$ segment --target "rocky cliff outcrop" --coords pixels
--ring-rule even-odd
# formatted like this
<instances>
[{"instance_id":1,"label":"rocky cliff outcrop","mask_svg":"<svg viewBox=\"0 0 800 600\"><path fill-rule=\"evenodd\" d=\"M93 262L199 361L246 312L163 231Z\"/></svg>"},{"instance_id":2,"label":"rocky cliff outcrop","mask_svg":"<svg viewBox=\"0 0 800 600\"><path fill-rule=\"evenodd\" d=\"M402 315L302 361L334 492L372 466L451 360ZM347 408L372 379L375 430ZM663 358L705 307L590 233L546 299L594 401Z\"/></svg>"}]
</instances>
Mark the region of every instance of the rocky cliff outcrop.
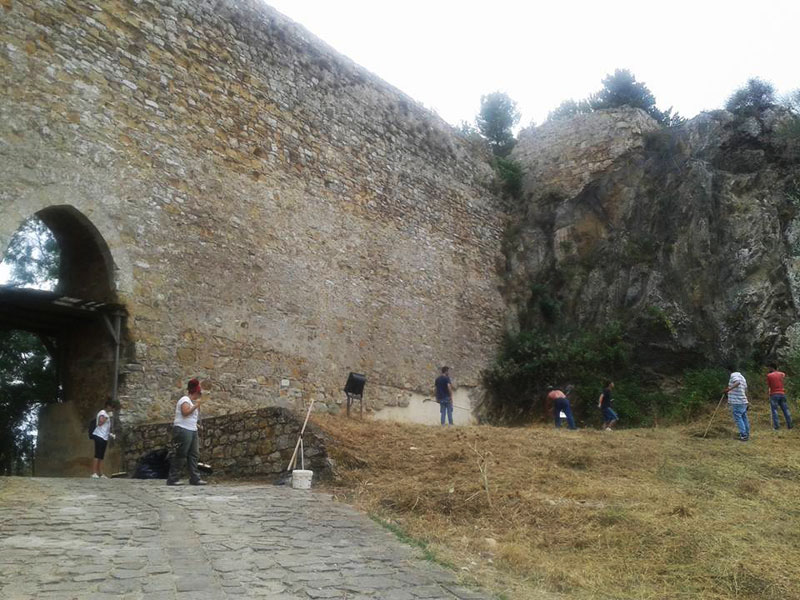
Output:
<instances>
[{"instance_id":1,"label":"rocky cliff outcrop","mask_svg":"<svg viewBox=\"0 0 800 600\"><path fill-rule=\"evenodd\" d=\"M506 237L505 295L515 308L512 327L564 322L586 329L616 320L622 322L641 362L664 373L700 362L763 359L777 355L788 343L787 335L798 318L800 237L797 212L800 195L800 152L797 140L784 134L791 115L779 108L744 117L724 111L704 113L677 128L662 129L640 110L626 109L582 115L570 121L550 123L522 134L512 157L523 163L524 190L518 216Z\"/></svg>"}]
</instances>

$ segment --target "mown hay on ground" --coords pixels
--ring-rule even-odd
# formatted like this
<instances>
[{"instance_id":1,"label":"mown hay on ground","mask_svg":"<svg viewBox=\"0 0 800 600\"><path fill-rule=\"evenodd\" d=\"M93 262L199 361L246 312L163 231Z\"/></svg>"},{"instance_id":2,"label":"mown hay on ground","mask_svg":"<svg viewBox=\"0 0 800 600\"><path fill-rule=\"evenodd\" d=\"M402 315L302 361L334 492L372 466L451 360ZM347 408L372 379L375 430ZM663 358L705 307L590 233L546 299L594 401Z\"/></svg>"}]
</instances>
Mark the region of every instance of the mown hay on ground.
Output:
<instances>
[{"instance_id":1,"label":"mown hay on ground","mask_svg":"<svg viewBox=\"0 0 800 600\"><path fill-rule=\"evenodd\" d=\"M614 431L479 427L439 428L331 417L316 420L335 440L330 449L339 466L331 491L337 496L394 525L425 544L439 558L509 599L546 597L658 599L800 598L800 531L795 527L800 510L800 451L795 431L775 433L763 425L765 414L755 416L752 441L741 444L720 413L712 436L696 437L698 426Z\"/></svg>"}]
</instances>

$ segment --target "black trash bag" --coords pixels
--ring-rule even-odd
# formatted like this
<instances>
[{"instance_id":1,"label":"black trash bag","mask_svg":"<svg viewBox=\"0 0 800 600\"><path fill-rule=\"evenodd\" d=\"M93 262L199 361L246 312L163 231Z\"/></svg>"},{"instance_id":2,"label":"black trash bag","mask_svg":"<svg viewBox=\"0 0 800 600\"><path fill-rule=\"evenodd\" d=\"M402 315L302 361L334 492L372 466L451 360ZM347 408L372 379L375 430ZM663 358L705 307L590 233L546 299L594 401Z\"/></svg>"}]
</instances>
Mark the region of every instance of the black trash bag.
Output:
<instances>
[{"instance_id":1,"label":"black trash bag","mask_svg":"<svg viewBox=\"0 0 800 600\"><path fill-rule=\"evenodd\" d=\"M133 477L139 479L167 479L169 472L169 465L168 450L165 448L152 451L143 456L138 462Z\"/></svg>"}]
</instances>

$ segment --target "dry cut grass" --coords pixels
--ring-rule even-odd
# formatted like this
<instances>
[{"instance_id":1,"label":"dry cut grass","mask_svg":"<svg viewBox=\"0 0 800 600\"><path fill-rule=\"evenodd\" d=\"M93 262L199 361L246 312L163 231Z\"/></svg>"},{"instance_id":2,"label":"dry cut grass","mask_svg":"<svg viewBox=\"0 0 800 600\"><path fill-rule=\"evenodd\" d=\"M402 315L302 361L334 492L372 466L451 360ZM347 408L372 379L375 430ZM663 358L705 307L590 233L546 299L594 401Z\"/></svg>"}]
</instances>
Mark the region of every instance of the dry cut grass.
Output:
<instances>
[{"instance_id":1,"label":"dry cut grass","mask_svg":"<svg viewBox=\"0 0 800 600\"><path fill-rule=\"evenodd\" d=\"M729 415L720 414L707 439L699 438L706 426L608 431L584 430L573 432L542 427L522 428L472 427L447 429L321 416L315 421L333 437L332 454L338 465L332 493L391 524L422 543L439 558L506 599L562 598L587 599L800 599L800 450L797 431L774 433L766 426L766 414L756 415L753 439L748 444L735 441Z\"/></svg>"}]
</instances>

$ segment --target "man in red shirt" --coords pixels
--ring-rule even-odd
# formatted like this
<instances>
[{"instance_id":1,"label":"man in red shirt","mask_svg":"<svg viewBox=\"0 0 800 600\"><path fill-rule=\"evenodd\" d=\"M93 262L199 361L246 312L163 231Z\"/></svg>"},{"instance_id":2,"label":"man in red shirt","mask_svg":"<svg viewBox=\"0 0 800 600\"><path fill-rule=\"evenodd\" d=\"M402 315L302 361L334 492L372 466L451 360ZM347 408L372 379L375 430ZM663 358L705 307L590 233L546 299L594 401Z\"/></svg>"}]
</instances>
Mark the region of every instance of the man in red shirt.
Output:
<instances>
[{"instance_id":1,"label":"man in red shirt","mask_svg":"<svg viewBox=\"0 0 800 600\"><path fill-rule=\"evenodd\" d=\"M771 410L773 427L777 431L779 428L778 406L782 410L786 423L787 429L791 429L793 425L789 411L785 394L784 383L785 373L778 371L775 362L768 366L767 382L768 386L769 401Z\"/></svg>"}]
</instances>

